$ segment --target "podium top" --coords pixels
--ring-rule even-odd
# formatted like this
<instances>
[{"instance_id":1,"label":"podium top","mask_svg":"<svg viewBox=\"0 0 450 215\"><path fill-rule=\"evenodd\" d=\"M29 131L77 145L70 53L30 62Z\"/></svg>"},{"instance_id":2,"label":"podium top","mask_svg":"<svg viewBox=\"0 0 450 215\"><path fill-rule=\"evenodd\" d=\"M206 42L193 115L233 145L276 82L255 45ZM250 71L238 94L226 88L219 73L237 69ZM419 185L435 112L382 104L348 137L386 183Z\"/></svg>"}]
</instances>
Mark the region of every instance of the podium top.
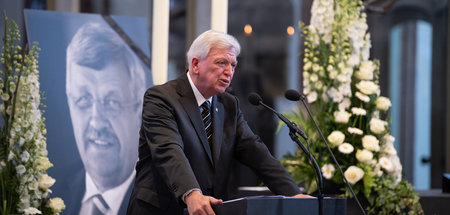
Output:
<instances>
[{"instance_id":1,"label":"podium top","mask_svg":"<svg viewBox=\"0 0 450 215\"><path fill-rule=\"evenodd\" d=\"M227 215L231 214L236 215L290 215L296 214L309 215L317 215L319 210L318 198L297 198L281 196L250 196L252 197L247 197L230 200L218 205L213 205L213 209L217 215ZM346 198L341 198L325 197L323 201L323 210L324 214L346 215Z\"/></svg>"}]
</instances>

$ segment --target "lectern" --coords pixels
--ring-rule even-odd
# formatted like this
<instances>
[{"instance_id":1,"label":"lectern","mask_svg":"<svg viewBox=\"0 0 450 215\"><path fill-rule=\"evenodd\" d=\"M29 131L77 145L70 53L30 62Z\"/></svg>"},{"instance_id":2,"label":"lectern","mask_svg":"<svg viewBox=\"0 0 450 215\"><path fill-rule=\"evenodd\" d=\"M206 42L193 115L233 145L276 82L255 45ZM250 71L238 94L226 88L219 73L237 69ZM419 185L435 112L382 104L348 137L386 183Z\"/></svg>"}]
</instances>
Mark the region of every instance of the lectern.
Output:
<instances>
[{"instance_id":1,"label":"lectern","mask_svg":"<svg viewBox=\"0 0 450 215\"><path fill-rule=\"evenodd\" d=\"M318 200L315 198L295 198L279 196L253 196L251 197L246 197L223 202L223 204L212 206L217 215L297 215L318 215ZM323 214L330 215L346 215L346 198L337 198L325 197L323 203Z\"/></svg>"}]
</instances>

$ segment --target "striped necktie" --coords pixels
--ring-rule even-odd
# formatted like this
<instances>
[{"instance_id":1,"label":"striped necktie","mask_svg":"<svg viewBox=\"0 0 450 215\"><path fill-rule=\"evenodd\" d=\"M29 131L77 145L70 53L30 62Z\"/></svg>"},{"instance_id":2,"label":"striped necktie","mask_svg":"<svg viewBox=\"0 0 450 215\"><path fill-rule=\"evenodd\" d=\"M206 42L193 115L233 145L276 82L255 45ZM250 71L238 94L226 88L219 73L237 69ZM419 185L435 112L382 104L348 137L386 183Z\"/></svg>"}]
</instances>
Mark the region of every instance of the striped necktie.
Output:
<instances>
[{"instance_id":1,"label":"striped necktie","mask_svg":"<svg viewBox=\"0 0 450 215\"><path fill-rule=\"evenodd\" d=\"M205 101L201 106L202 110L202 113L201 114L208 140L209 144L212 150L212 145L213 139L212 141L213 136L212 121L210 110L210 106L209 101Z\"/></svg>"},{"instance_id":2,"label":"striped necktie","mask_svg":"<svg viewBox=\"0 0 450 215\"><path fill-rule=\"evenodd\" d=\"M110 212L109 208L107 204L100 194L97 194L93 196L84 203L83 203L79 214L88 215L104 215L109 213Z\"/></svg>"}]
</instances>

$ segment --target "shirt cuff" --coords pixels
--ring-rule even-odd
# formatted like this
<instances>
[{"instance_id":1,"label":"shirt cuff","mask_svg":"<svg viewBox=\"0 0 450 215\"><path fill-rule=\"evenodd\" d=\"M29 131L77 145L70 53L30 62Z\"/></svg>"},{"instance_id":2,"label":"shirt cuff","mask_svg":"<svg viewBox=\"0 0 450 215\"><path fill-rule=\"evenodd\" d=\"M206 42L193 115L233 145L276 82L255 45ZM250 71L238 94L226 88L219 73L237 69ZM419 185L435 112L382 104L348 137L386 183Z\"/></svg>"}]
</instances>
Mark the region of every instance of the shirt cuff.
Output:
<instances>
[{"instance_id":1,"label":"shirt cuff","mask_svg":"<svg viewBox=\"0 0 450 215\"><path fill-rule=\"evenodd\" d=\"M202 195L202 191L198 188L195 188L191 189L186 192L182 195L182 198L181 198L184 203L186 203L185 200L185 199L188 195L194 191L199 191Z\"/></svg>"}]
</instances>

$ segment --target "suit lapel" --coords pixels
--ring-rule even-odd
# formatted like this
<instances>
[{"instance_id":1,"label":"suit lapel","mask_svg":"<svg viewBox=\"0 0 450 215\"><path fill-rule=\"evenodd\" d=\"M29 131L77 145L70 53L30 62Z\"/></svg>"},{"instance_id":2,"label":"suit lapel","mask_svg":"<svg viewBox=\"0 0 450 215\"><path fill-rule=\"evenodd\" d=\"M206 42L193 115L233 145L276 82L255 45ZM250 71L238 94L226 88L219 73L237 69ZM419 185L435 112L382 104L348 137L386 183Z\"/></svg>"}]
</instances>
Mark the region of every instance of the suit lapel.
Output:
<instances>
[{"instance_id":1,"label":"suit lapel","mask_svg":"<svg viewBox=\"0 0 450 215\"><path fill-rule=\"evenodd\" d=\"M200 111L193 92L191 88L188 79L184 74L184 78L179 78L181 87L177 90L181 96L179 100L190 119L204 149L212 165L214 166L214 164L209 143L207 139L206 133L200 113Z\"/></svg>"},{"instance_id":2,"label":"suit lapel","mask_svg":"<svg viewBox=\"0 0 450 215\"><path fill-rule=\"evenodd\" d=\"M213 105L211 109L213 122L214 127L213 128L214 141L213 142L213 148L214 162L217 166L217 164L219 158L222 140L223 133L223 129L224 125L223 126L224 118L224 108L222 103L218 102L217 96L213 96L213 101L212 103Z\"/></svg>"}]
</instances>

